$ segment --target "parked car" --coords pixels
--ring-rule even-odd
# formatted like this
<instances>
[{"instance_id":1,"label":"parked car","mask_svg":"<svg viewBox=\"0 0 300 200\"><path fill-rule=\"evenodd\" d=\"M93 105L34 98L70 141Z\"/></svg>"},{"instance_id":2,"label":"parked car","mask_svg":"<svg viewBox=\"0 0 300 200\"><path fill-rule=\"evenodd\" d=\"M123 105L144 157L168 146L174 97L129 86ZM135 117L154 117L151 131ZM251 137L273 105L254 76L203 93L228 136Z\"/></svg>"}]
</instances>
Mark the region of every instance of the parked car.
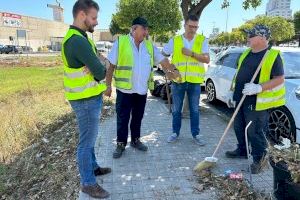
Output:
<instances>
[{"instance_id":1,"label":"parked car","mask_svg":"<svg viewBox=\"0 0 300 200\"><path fill-rule=\"evenodd\" d=\"M22 53L22 48L20 46L12 45L6 45L3 50L3 53L9 54L10 53Z\"/></svg>"},{"instance_id":2,"label":"parked car","mask_svg":"<svg viewBox=\"0 0 300 200\"><path fill-rule=\"evenodd\" d=\"M284 62L286 97L286 105L276 108L271 110L268 126L269 128L269 132L268 137L278 144L280 136L291 139L293 141L300 143L300 75L300 48L286 48L274 47L275 49L279 49L282 54ZM215 62L211 63L205 77L205 83L207 94L207 98L209 102L213 102L218 99L224 102L228 102L226 98L229 91L234 74L236 73L238 60L245 48L232 48L234 49L229 49L218 56Z\"/></svg>"},{"instance_id":3,"label":"parked car","mask_svg":"<svg viewBox=\"0 0 300 200\"><path fill-rule=\"evenodd\" d=\"M21 46L22 50L22 52L27 52L25 53L33 52L33 49L29 46Z\"/></svg>"},{"instance_id":4,"label":"parked car","mask_svg":"<svg viewBox=\"0 0 300 200\"><path fill-rule=\"evenodd\" d=\"M0 54L4 53L4 48L5 46L4 45L0 45Z\"/></svg>"},{"instance_id":5,"label":"parked car","mask_svg":"<svg viewBox=\"0 0 300 200\"><path fill-rule=\"evenodd\" d=\"M96 43L96 47L99 52L108 53L109 51L112 47L112 43L107 41L99 41L97 42Z\"/></svg>"}]
</instances>

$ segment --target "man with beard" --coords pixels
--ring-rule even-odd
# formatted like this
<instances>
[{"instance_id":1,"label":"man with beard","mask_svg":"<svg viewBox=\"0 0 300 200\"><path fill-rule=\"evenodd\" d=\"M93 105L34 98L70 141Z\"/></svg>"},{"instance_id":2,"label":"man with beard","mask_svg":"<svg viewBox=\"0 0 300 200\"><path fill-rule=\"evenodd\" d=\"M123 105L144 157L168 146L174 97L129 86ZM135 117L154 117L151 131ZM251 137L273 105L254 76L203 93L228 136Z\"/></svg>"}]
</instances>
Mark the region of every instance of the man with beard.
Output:
<instances>
[{"instance_id":1,"label":"man with beard","mask_svg":"<svg viewBox=\"0 0 300 200\"><path fill-rule=\"evenodd\" d=\"M88 37L86 32L94 32L94 27L98 24L97 19L99 8L98 4L92 0L78 0L73 7L73 14L74 22L70 27L62 43L62 57L64 65L64 83L65 95L76 115L79 128L79 142L77 148L77 162L80 175L81 191L95 198L105 198L109 196L109 193L96 183L96 176L106 174L111 172L111 168L102 168L97 164L94 151L94 147L98 132L102 102L102 93L106 90L106 86L103 80L105 77L106 71L105 67L101 64L99 59L96 54L96 47L92 40Z\"/></svg>"}]
</instances>

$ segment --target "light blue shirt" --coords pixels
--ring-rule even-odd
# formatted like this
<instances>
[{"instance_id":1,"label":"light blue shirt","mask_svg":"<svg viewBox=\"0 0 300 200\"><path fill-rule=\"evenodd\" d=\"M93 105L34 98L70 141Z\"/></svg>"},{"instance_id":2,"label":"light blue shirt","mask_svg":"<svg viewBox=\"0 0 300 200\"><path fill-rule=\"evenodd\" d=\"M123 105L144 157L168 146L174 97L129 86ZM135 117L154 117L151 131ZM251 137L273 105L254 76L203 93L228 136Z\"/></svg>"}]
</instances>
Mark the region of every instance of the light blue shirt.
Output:
<instances>
[{"instance_id":1,"label":"light blue shirt","mask_svg":"<svg viewBox=\"0 0 300 200\"><path fill-rule=\"evenodd\" d=\"M172 55L174 51L174 38L170 39L168 43L164 46L163 51L164 53L168 55ZM184 47L190 50L192 50L193 45L194 43L195 37L190 41L187 39L182 35L183 40L184 44ZM202 53L209 53L209 48L208 41L209 40L205 39L202 45Z\"/></svg>"},{"instance_id":2,"label":"light blue shirt","mask_svg":"<svg viewBox=\"0 0 300 200\"><path fill-rule=\"evenodd\" d=\"M139 44L139 50L137 47L134 42L134 40L130 34L130 39L133 51L134 63L132 71L132 89L128 90L124 89L117 89L122 92L131 94L134 93L139 93L137 94L143 95L147 94L148 88L148 80L150 76L151 70L151 55L149 54L145 44L144 41ZM112 65L117 65L118 61L118 40L116 40L113 45L112 49L108 55L108 59ZM162 54L157 47L153 46L154 50L154 64L156 65L162 61L165 57Z\"/></svg>"}]
</instances>

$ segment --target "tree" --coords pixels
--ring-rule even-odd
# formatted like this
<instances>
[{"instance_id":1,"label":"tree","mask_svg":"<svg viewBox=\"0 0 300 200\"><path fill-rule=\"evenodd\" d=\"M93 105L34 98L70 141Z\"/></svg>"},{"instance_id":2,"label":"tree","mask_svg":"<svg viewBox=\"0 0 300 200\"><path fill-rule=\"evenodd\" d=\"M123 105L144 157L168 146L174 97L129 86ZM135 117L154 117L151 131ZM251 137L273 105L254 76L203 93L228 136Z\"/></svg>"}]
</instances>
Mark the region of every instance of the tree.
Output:
<instances>
[{"instance_id":1,"label":"tree","mask_svg":"<svg viewBox=\"0 0 300 200\"><path fill-rule=\"evenodd\" d=\"M189 14L193 14L199 17L200 17L202 12L207 5L213 1L211 0L181 0L181 4L180 5L182 10L183 16L186 19ZM243 8L246 10L252 7L252 8L256 8L257 7L261 4L262 0L243 0ZM230 4L229 0L223 0L223 2L221 6L221 8L225 8L229 6Z\"/></svg>"},{"instance_id":2,"label":"tree","mask_svg":"<svg viewBox=\"0 0 300 200\"><path fill-rule=\"evenodd\" d=\"M293 24L289 22L285 19L281 17L275 16L277 17L263 16L259 16L251 20L248 20L246 23L235 29L230 33L222 33L218 35L215 39L210 42L213 44L228 44L245 43L246 41L246 35L243 30L252 29L255 25L260 24L261 24L265 25L269 27L271 32L271 42L276 43L282 41L286 41L291 39L295 34L294 28Z\"/></svg>"},{"instance_id":3,"label":"tree","mask_svg":"<svg viewBox=\"0 0 300 200\"><path fill-rule=\"evenodd\" d=\"M114 35L119 34L124 34L129 32L129 28L123 29L122 30L116 21L115 16L114 14L112 17L112 18L109 29L111 34L114 36Z\"/></svg>"},{"instance_id":4,"label":"tree","mask_svg":"<svg viewBox=\"0 0 300 200\"><path fill-rule=\"evenodd\" d=\"M160 36L171 33L169 32L175 33L179 29L180 29L182 17L179 9L179 5L178 0L138 0L140 1L134 0L120 0L117 6L117 13L113 17L111 24L111 27L120 27L112 29L115 33L120 33L120 30L126 30L128 31L131 25L133 19L139 16L146 18L148 22L151 27L151 36Z\"/></svg>"},{"instance_id":5,"label":"tree","mask_svg":"<svg viewBox=\"0 0 300 200\"><path fill-rule=\"evenodd\" d=\"M277 16L271 17L273 16L259 16L255 18L255 19L247 21L246 24L252 28L254 25L259 24L263 24L269 27L271 32L271 41L276 44L276 42L284 41L292 38L295 34L294 25L286 20L285 18Z\"/></svg>"},{"instance_id":6,"label":"tree","mask_svg":"<svg viewBox=\"0 0 300 200\"><path fill-rule=\"evenodd\" d=\"M295 31L298 37L298 45L300 48L300 11L298 11L294 13L294 17L293 21L294 23Z\"/></svg>"}]
</instances>

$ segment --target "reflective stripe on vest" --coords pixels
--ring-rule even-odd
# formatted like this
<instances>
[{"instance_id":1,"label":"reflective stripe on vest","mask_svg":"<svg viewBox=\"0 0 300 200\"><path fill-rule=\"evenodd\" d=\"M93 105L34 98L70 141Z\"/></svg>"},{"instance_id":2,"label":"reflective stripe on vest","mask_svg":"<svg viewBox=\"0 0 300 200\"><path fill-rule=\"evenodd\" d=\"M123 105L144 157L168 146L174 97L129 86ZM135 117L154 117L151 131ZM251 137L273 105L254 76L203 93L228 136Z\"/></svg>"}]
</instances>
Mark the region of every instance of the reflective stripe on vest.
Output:
<instances>
[{"instance_id":1,"label":"reflective stripe on vest","mask_svg":"<svg viewBox=\"0 0 300 200\"><path fill-rule=\"evenodd\" d=\"M256 110L259 111L277 107L281 106L285 104L285 85L284 83L272 89L264 91L258 94L257 95L256 106ZM269 81L270 79L272 68L275 61L279 53L280 56L280 51L278 50L270 49L267 54L265 59L262 65L261 72L260 70L259 84L262 84ZM237 72L234 77L232 87L233 90L235 87L236 76L241 66L243 61L247 56L251 50L252 49L246 49L240 57L238 63L238 68Z\"/></svg>"},{"instance_id":2,"label":"reflective stripe on vest","mask_svg":"<svg viewBox=\"0 0 300 200\"><path fill-rule=\"evenodd\" d=\"M77 100L87 98L98 95L102 92L106 90L106 85L103 80L99 82L99 83L95 81L93 76L89 73L85 73L84 70L84 66L80 68L70 68L66 58L64 50L64 45L68 40L70 38L74 35L78 35L79 36L84 37L80 32L74 29L69 29L66 35L63 40L62 45L62 57L64 65L64 82L65 96L67 100ZM90 44L91 45L94 52L96 54L95 46L92 40L88 39Z\"/></svg>"},{"instance_id":3,"label":"reflective stripe on vest","mask_svg":"<svg viewBox=\"0 0 300 200\"><path fill-rule=\"evenodd\" d=\"M122 35L124 36L119 36L118 41L119 48L118 51L118 62L116 68L114 72L114 83L117 88L124 89L128 89L128 90L132 88L132 69L134 65L134 59L132 46L129 35ZM153 70L154 57L153 46L151 42L147 40L144 40L145 45L149 54L150 54L151 58L150 65L151 63L151 71L150 76L148 82L148 87L150 90L154 90Z\"/></svg>"},{"instance_id":4,"label":"reflective stripe on vest","mask_svg":"<svg viewBox=\"0 0 300 200\"><path fill-rule=\"evenodd\" d=\"M172 58L172 62L179 71L181 75L182 81L183 82L198 83L202 83L204 82L205 70L203 63L202 63L191 57L183 55L182 52L182 48L184 47L183 36L179 35L174 37L174 52ZM202 54L202 46L205 39L206 38L202 35L196 35L195 38L194 45L193 43L192 51L198 54Z\"/></svg>"}]
</instances>

